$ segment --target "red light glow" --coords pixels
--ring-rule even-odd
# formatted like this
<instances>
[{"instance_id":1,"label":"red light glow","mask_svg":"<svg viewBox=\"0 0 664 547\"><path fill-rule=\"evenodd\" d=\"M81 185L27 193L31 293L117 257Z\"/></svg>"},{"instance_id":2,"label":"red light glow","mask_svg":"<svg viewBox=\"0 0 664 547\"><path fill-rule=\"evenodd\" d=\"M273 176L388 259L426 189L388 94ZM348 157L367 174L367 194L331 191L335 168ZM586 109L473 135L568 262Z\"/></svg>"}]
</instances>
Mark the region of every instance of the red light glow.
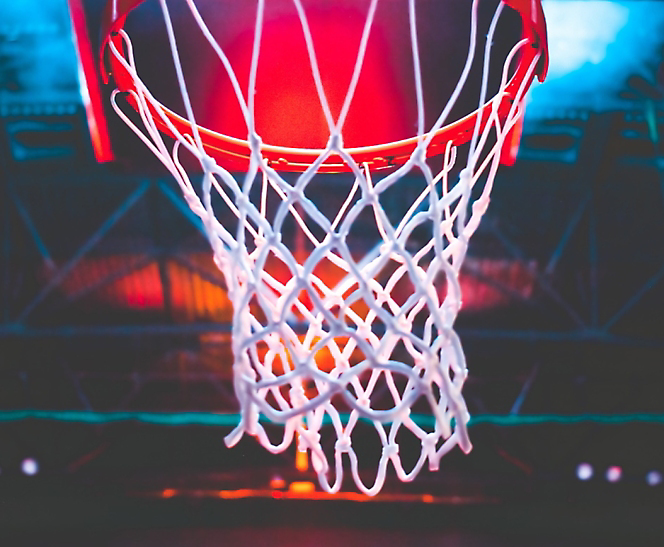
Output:
<instances>
[{"instance_id":1,"label":"red light glow","mask_svg":"<svg viewBox=\"0 0 664 547\"><path fill-rule=\"evenodd\" d=\"M303 147L325 147L329 132L316 90L301 25L294 12L266 21L262 37L260 59L256 85L255 106L256 126L265 143ZM415 120L415 115L407 110L406 103L413 109L412 101L405 101L400 92L403 85L392 64L385 62L387 43L382 34L383 30L379 26L372 30L361 74L346 122L343 127L344 143L348 146L376 144L412 136L413 129L406 120ZM328 11L312 8L307 14L314 43L324 89L335 121L340 112L351 78L364 24L365 12L356 6L346 5L335 11L333 18ZM211 113L209 127L232 136L246 139L247 129L234 93L222 72L209 85L207 111ZM252 50L252 35L253 29L249 28L225 48L240 82L248 81Z\"/></svg>"}]
</instances>

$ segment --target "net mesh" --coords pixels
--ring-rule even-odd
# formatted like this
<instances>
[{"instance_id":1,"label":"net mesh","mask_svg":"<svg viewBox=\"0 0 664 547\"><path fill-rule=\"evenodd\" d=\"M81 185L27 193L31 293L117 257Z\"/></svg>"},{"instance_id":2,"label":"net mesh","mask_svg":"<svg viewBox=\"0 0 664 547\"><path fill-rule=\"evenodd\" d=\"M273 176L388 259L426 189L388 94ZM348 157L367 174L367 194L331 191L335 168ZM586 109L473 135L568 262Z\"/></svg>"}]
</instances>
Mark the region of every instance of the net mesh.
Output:
<instances>
[{"instance_id":1,"label":"net mesh","mask_svg":"<svg viewBox=\"0 0 664 547\"><path fill-rule=\"evenodd\" d=\"M468 77L477 44L477 0L471 5L471 30L466 63L454 93L433 126L426 131L414 0L409 1L410 33L418 111L418 144L404 165L380 172L356 161L343 144L342 129L357 83L378 0L370 2L353 74L340 114L334 120L325 96L305 10L299 0L292 0L300 21L321 106L329 128L329 143L302 173L288 178L263 156L260 136L253 127L253 93L260 50L264 3L258 0L249 91L245 98L229 62L191 0L185 0L207 41L215 49L233 84L246 123L251 156L247 173L233 174L208 155L195 122L167 4L160 0L190 132L180 131L140 79L128 34L121 30L121 42L110 43L111 52L131 76L134 86L130 93L142 123L142 128L121 109L118 91L112 96L116 111L173 174L190 208L201 219L234 306L233 324L234 384L242 415L241 423L225 439L231 447L246 433L254 436L271 452L282 452L297 439L299 449L309 451L312 465L325 492L339 491L347 467L358 489L371 495L382 489L390 463L401 481L411 481L425 465L435 471L442 456L457 445L466 453L472 448L466 428L470 417L461 391L468 372L454 324L462 302L459 274L470 240L486 210L504 142L521 114L521 100L527 86L524 82L507 116L502 121L494 105L485 124L478 122L463 158L454 144L448 143L436 170L426 156L434 132L443 126ZM333 210L312 198L324 161L337 155L351 174L348 184L336 187L344 193ZM374 478L365 484L352 436L360 422L369 423L383 447ZM404 180L416 193L398 219L389 218L385 199ZM378 235L378 241L369 251L359 253L349 242L360 221ZM399 433L405 429L418 440L419 456L407 470L399 451ZM492 39L502 7L500 3L490 27L484 53L480 105L485 103ZM409 417L413 405L426 406L435 418L432 428L423 428ZM524 43L517 43L505 60L499 94L505 90L512 65ZM262 417L284 426L277 441L268 436ZM195 176L181 159L184 150L199 160ZM336 440L330 446L320 440L324 424L330 424ZM159 131L164 125L176 139L172 142ZM288 243L283 235L289 230L297 235Z\"/></svg>"}]
</instances>

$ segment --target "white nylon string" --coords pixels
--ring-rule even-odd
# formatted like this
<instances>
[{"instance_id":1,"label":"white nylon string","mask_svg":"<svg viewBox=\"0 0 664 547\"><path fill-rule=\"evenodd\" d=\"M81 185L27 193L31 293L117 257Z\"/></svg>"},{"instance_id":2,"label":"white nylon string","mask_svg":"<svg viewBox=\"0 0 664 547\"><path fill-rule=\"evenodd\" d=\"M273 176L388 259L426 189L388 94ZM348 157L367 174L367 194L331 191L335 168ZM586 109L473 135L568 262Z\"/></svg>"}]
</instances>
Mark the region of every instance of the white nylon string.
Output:
<instances>
[{"instance_id":1,"label":"white nylon string","mask_svg":"<svg viewBox=\"0 0 664 547\"><path fill-rule=\"evenodd\" d=\"M417 115L418 146L405 164L384 176L358 164L343 144L343 127L360 78L379 0L370 1L344 102L335 122L326 97L306 12L300 0L291 0L300 24L321 109L331 135L325 150L291 183L261 155L261 141L254 125L255 89L265 17L265 0L257 0L247 98L243 95L233 67L192 0L185 1L206 42L212 47L230 80L246 124L251 153L250 170L239 179L215 162L204 150L177 49L177 37L165 1L160 1L186 117L193 127L191 135L180 133L139 77L129 37L123 31L127 60L111 42L110 49L134 81L133 96L143 127L139 127L123 112L116 92L111 99L116 112L175 177L191 210L201 219L234 306L233 322L234 386L243 420L225 439L228 446L236 444L245 433L252 435L270 452L283 452L297 439L299 449L308 451L322 490L339 492L347 471L359 490L372 496L381 490L391 469L401 481L412 481L422 469L438 470L441 458L457 445L466 453L472 448L466 427L470 417L461 391L468 373L461 344L453 326L463 300L458 275L471 237L485 211L505 139L522 112L520 104L528 84L523 83L505 120L498 117L498 101L492 103L488 124L474 126L468 157L464 159L452 143L445 145L440 170L433 172L425 154L435 132L445 124L474 64L478 30L478 0L471 2L468 53L457 86L428 133L425 129L423 93L415 0L407 2ZM325 214L309 196L324 161L332 155L342 158L354 176L337 211ZM385 192L395 184L413 179L415 199L395 224L386 211ZM381 241L361 257L353 253L349 244L358 223L368 215ZM367 481L356 438L372 434L383 448L371 479ZM486 100L491 44L502 4L489 27L484 53L480 105ZM405 431L421 448L410 469L403 464L399 442ZM307 250L290 248L281 237L289 223L301 231ZM416 424L409 416L415 404L428 408L435 421L430 429ZM201 186L179 158L181 152L197 157L204 174ZM504 60L500 95L507 85L510 65L526 42L519 42ZM283 426L277 438L265 428L265 419ZM159 132L158 126L166 126L175 138L175 146ZM429 233L428 240L413 245L417 233ZM480 184L479 198L472 202L473 189ZM324 442L326 436L337 438L332 444Z\"/></svg>"},{"instance_id":2,"label":"white nylon string","mask_svg":"<svg viewBox=\"0 0 664 547\"><path fill-rule=\"evenodd\" d=\"M424 126L425 122L424 115L424 109L423 92L421 70L417 31L416 15L415 0L409 0L408 6L409 16L409 23L411 43L411 49L413 60L414 76L416 93L417 111L417 136L420 137L424 134Z\"/></svg>"},{"instance_id":3,"label":"white nylon string","mask_svg":"<svg viewBox=\"0 0 664 547\"><path fill-rule=\"evenodd\" d=\"M335 126L335 130L339 133L341 133L348 111L349 110L360 75L364 60L369 37L378 3L378 0L372 0L368 12L364 27L352 76L338 119Z\"/></svg>"}]
</instances>

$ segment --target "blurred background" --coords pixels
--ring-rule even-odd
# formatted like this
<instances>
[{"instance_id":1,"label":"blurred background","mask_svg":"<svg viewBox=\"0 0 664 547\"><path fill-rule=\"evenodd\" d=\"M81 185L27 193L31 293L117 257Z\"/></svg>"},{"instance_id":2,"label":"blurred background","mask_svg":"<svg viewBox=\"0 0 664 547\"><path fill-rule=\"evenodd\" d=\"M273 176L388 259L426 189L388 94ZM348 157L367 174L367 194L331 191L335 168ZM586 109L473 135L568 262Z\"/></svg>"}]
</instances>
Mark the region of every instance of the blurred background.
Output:
<instances>
[{"instance_id":1,"label":"blurred background","mask_svg":"<svg viewBox=\"0 0 664 547\"><path fill-rule=\"evenodd\" d=\"M444 458L439 473L423 472L413 483L403 484L391 476L383 492L371 501L349 490L333 498L318 492L313 472L295 454L269 455L250 438L229 451L222 440L238 420L231 375L230 324L232 308L202 232L174 183L109 107L110 87L100 83L98 48L103 0L16 0L0 4L0 538L7 545L421 545L656 545L663 538L664 474L664 221L664 3L652 0L544 0L551 61L548 80L530 91L518 161L498 173L489 209L473 241L461 278L465 304L457 323L471 373L464 391L470 409L473 450L467 457L456 451Z\"/></svg>"}]
</instances>

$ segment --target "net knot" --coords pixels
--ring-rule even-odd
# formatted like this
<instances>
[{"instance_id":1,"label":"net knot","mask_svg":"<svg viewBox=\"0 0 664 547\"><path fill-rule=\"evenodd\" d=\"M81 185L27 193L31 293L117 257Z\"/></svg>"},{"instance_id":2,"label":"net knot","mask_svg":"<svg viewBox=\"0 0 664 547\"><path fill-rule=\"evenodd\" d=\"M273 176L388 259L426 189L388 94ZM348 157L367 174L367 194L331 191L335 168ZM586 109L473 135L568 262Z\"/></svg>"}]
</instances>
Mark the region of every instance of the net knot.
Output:
<instances>
[{"instance_id":1,"label":"net knot","mask_svg":"<svg viewBox=\"0 0 664 547\"><path fill-rule=\"evenodd\" d=\"M381 255L386 256L391 256L389 257L399 263L403 263L403 259L400 256L393 253L393 245L392 241L386 241L381 244L379 249Z\"/></svg>"},{"instance_id":2,"label":"net knot","mask_svg":"<svg viewBox=\"0 0 664 547\"><path fill-rule=\"evenodd\" d=\"M343 298L340 294L336 293L330 293L326 298L325 303L328 308L329 309L337 307L341 310L345 308L345 302Z\"/></svg>"},{"instance_id":3,"label":"net knot","mask_svg":"<svg viewBox=\"0 0 664 547\"><path fill-rule=\"evenodd\" d=\"M262 145L262 139L258 134L254 132L250 132L248 136L248 142L251 150L258 153Z\"/></svg>"},{"instance_id":4,"label":"net knot","mask_svg":"<svg viewBox=\"0 0 664 547\"><path fill-rule=\"evenodd\" d=\"M384 445L382 451L382 456L386 458L391 458L397 456L399 452L399 445L395 443L391 443Z\"/></svg>"},{"instance_id":5,"label":"net knot","mask_svg":"<svg viewBox=\"0 0 664 547\"><path fill-rule=\"evenodd\" d=\"M365 323L362 323L357 326L357 333L358 337L364 339L362 340L366 340L370 338L373 333L371 327L372 326Z\"/></svg>"},{"instance_id":6,"label":"net knot","mask_svg":"<svg viewBox=\"0 0 664 547\"><path fill-rule=\"evenodd\" d=\"M412 154L412 158L416 164L422 164L426 163L427 155L427 147L422 140L414 150Z\"/></svg>"},{"instance_id":7,"label":"net knot","mask_svg":"<svg viewBox=\"0 0 664 547\"><path fill-rule=\"evenodd\" d=\"M417 383L418 387L418 391L423 394L429 392L431 389L431 384L430 375L426 372L423 377L418 378Z\"/></svg>"},{"instance_id":8,"label":"net knot","mask_svg":"<svg viewBox=\"0 0 664 547\"><path fill-rule=\"evenodd\" d=\"M347 453L351 451L352 447L351 437L344 435L337 440L335 444L335 451L339 453Z\"/></svg>"},{"instance_id":9,"label":"net knot","mask_svg":"<svg viewBox=\"0 0 664 547\"><path fill-rule=\"evenodd\" d=\"M390 296L390 295L385 289L381 288L376 290L375 295L375 301L377 306L381 307L389 300Z\"/></svg>"},{"instance_id":10,"label":"net knot","mask_svg":"<svg viewBox=\"0 0 664 547\"><path fill-rule=\"evenodd\" d=\"M409 419L411 413L411 409L409 407L405 406L398 412L397 416L397 420L401 422L404 422Z\"/></svg>"},{"instance_id":11,"label":"net knot","mask_svg":"<svg viewBox=\"0 0 664 547\"><path fill-rule=\"evenodd\" d=\"M206 154L200 154L199 159L200 163L205 173L209 173L215 171L218 166L216 162L213 158Z\"/></svg>"},{"instance_id":12,"label":"net knot","mask_svg":"<svg viewBox=\"0 0 664 547\"><path fill-rule=\"evenodd\" d=\"M249 206L250 202L249 198L244 194L242 193L238 193L235 197L236 207L237 205L238 210L243 211L247 210L248 206Z\"/></svg>"},{"instance_id":13,"label":"net knot","mask_svg":"<svg viewBox=\"0 0 664 547\"><path fill-rule=\"evenodd\" d=\"M257 248L261 248L267 244L267 240L261 233L257 233L257 234L254 238L254 243Z\"/></svg>"},{"instance_id":14,"label":"net knot","mask_svg":"<svg viewBox=\"0 0 664 547\"><path fill-rule=\"evenodd\" d=\"M432 471L437 471L439 468L440 455L437 454L436 447L438 443L439 439L439 435L435 433L429 433L422 440L422 451L424 455L428 458L429 462L429 469Z\"/></svg>"},{"instance_id":15,"label":"net knot","mask_svg":"<svg viewBox=\"0 0 664 547\"><path fill-rule=\"evenodd\" d=\"M266 240L267 245L271 247L275 247L282 243L282 237L280 232L272 232Z\"/></svg>"},{"instance_id":16,"label":"net knot","mask_svg":"<svg viewBox=\"0 0 664 547\"><path fill-rule=\"evenodd\" d=\"M489 203L490 199L478 199L472 204L472 209L473 215L477 215L481 216L485 213L488 208Z\"/></svg>"},{"instance_id":17,"label":"net knot","mask_svg":"<svg viewBox=\"0 0 664 547\"><path fill-rule=\"evenodd\" d=\"M437 445L439 436L435 433L429 433L422 439L421 443L424 450L427 454L435 454L436 446Z\"/></svg>"},{"instance_id":18,"label":"net knot","mask_svg":"<svg viewBox=\"0 0 664 547\"><path fill-rule=\"evenodd\" d=\"M313 450L320 445L320 434L314 431L304 428L298 430L299 435L298 448L301 451L305 451L309 449Z\"/></svg>"},{"instance_id":19,"label":"net knot","mask_svg":"<svg viewBox=\"0 0 664 547\"><path fill-rule=\"evenodd\" d=\"M331 134L327 145L329 149L336 151L340 151L343 147L343 139L340 133Z\"/></svg>"},{"instance_id":20,"label":"net knot","mask_svg":"<svg viewBox=\"0 0 664 547\"><path fill-rule=\"evenodd\" d=\"M400 315L397 319L397 325L399 329L405 332L410 333L412 330L412 321L411 321L404 315Z\"/></svg>"},{"instance_id":21,"label":"net knot","mask_svg":"<svg viewBox=\"0 0 664 547\"><path fill-rule=\"evenodd\" d=\"M459 174L459 181L464 185L469 186L472 179L472 172L471 168L467 167L463 169L462 169Z\"/></svg>"},{"instance_id":22,"label":"net knot","mask_svg":"<svg viewBox=\"0 0 664 547\"><path fill-rule=\"evenodd\" d=\"M331 246L338 246L339 244L343 244L344 240L344 239L339 233L335 231L332 231L328 233L327 238Z\"/></svg>"},{"instance_id":23,"label":"net knot","mask_svg":"<svg viewBox=\"0 0 664 547\"><path fill-rule=\"evenodd\" d=\"M308 398L306 397L305 392L302 386L292 386L289 392L291 404L294 408L300 408L308 402Z\"/></svg>"},{"instance_id":24,"label":"net knot","mask_svg":"<svg viewBox=\"0 0 664 547\"><path fill-rule=\"evenodd\" d=\"M441 308L441 316L442 314L444 329L451 330L456 319L457 314L457 310L459 309L458 301L450 302L446 301Z\"/></svg>"}]
</instances>

